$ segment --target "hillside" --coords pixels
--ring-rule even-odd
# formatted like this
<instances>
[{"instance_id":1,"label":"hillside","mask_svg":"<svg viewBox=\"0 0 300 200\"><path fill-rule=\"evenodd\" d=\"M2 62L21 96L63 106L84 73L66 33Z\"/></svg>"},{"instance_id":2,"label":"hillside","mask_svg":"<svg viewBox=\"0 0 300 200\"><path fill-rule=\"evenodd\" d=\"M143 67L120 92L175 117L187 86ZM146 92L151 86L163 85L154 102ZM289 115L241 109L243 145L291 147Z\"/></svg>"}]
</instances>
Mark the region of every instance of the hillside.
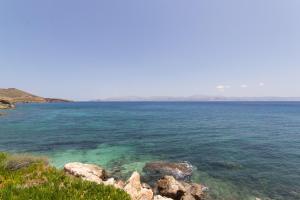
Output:
<instances>
[{"instance_id":1,"label":"hillside","mask_svg":"<svg viewBox=\"0 0 300 200\"><path fill-rule=\"evenodd\" d=\"M10 88L6 89L0 89L0 109L13 108L15 103L42 103L51 102L49 103L56 102L70 102L67 100L50 98L46 98L34 95L24 91L14 88Z\"/></svg>"},{"instance_id":2,"label":"hillside","mask_svg":"<svg viewBox=\"0 0 300 200\"><path fill-rule=\"evenodd\" d=\"M0 99L3 99L8 101L12 103L16 103L21 102L25 103L36 102L47 102L44 98L28 93L18 89L13 88L9 88L7 89L0 89Z\"/></svg>"}]
</instances>

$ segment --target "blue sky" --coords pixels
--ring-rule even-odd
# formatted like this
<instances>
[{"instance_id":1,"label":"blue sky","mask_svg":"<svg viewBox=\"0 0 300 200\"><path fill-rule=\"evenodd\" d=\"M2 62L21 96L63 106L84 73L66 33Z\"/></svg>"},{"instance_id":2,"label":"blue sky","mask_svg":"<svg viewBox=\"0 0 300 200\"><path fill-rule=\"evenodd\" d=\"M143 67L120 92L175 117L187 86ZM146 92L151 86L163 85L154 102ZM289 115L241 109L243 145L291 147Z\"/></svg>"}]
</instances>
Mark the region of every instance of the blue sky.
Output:
<instances>
[{"instance_id":1,"label":"blue sky","mask_svg":"<svg viewBox=\"0 0 300 200\"><path fill-rule=\"evenodd\" d=\"M0 1L0 88L14 87L26 90L42 96L59 97L82 100L118 96L184 96L201 94L206 95L245 96L300 96L300 0L294 0L150 0L91 0L87 1L71 0L4 0Z\"/></svg>"}]
</instances>

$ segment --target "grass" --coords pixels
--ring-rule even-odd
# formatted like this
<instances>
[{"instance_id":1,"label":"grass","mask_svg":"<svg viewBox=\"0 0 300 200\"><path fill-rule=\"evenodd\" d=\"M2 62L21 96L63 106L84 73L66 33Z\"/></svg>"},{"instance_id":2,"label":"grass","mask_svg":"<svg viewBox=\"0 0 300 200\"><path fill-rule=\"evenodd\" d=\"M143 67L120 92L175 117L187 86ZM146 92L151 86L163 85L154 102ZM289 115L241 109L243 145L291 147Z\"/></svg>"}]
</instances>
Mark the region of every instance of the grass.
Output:
<instances>
[{"instance_id":1,"label":"grass","mask_svg":"<svg viewBox=\"0 0 300 200\"><path fill-rule=\"evenodd\" d=\"M67 175L62 171L48 165L47 159L42 157L35 157L28 155L11 155L4 153L0 153L0 200L28 200L26 199L34 200L130 200L130 197L123 191L110 186L101 185L76 178Z\"/></svg>"}]
</instances>

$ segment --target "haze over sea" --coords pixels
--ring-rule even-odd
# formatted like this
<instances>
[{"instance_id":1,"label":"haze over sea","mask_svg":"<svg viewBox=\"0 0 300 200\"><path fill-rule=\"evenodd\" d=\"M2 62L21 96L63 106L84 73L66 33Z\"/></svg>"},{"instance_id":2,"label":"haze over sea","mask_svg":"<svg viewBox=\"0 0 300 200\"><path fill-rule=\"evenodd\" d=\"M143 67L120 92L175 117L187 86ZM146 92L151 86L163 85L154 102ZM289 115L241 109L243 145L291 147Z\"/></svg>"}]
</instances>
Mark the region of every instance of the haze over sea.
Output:
<instances>
[{"instance_id":1,"label":"haze over sea","mask_svg":"<svg viewBox=\"0 0 300 200\"><path fill-rule=\"evenodd\" d=\"M261 198L266 199L285 199L295 200L300 198L300 102L91 102L87 103L22 104L16 109L7 111L7 115L0 117L0 151L21 152L48 155L53 165L61 168L66 162L77 161L95 163L103 166L112 171L118 172L120 176L127 176L134 170L142 171L145 162L156 160L189 161L195 168L192 180L208 185L211 199L237 200Z\"/></svg>"}]
</instances>

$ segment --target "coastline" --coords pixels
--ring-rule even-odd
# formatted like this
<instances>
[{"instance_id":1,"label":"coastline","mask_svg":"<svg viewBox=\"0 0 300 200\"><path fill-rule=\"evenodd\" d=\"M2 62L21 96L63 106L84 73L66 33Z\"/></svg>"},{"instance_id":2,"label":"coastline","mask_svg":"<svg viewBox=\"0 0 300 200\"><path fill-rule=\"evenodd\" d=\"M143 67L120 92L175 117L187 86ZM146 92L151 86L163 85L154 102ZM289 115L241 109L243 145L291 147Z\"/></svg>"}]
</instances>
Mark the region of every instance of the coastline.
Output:
<instances>
[{"instance_id":1,"label":"coastline","mask_svg":"<svg viewBox=\"0 0 300 200\"><path fill-rule=\"evenodd\" d=\"M97 163L109 170L116 169L127 175L121 180L127 180L133 170L142 169L145 163L155 160L169 160L175 162L179 160L187 160L196 166L193 181L209 186L213 199L255 199L255 196L265 199L276 198L271 192L276 192L280 187L282 191L290 192L297 191L297 186L283 184L287 180L284 174L284 168L269 172L262 170L274 166L270 160L273 155L285 157L292 154L285 154L274 149L278 144L268 137L263 141L249 140L247 136L262 137L268 136L268 132L262 134L261 130L283 130L284 135L296 133L297 129L288 129L284 125L293 123L297 128L299 104L293 103L278 103L274 104L254 103L186 103L182 104L174 103L78 103L69 104L20 104L16 110L8 111L8 116L1 119L0 127L2 135L0 144L4 147L2 151L17 152L29 152L49 156L54 162L56 167L63 167L66 162L80 162ZM260 190L264 180L269 180L271 184L265 185L269 190L265 192ZM207 116L216 117L215 124L208 120ZM269 152L272 150L269 158L259 156ZM289 200L297 197L297 193L291 193ZM276 174L277 183L273 182L272 174ZM252 126L254 132L241 125ZM291 118L285 118L288 112ZM249 134L241 136L240 132ZM11 134L17 131L22 134ZM15 145L9 145L12 140ZM279 168L281 163L275 163ZM261 173L266 173L262 178ZM227 118L232 115L232 119ZM246 123L250 119L251 123ZM232 140L234 145L230 145ZM249 180L249 176L254 178ZM7 137L8 133L11 137Z\"/></svg>"},{"instance_id":2,"label":"coastline","mask_svg":"<svg viewBox=\"0 0 300 200\"><path fill-rule=\"evenodd\" d=\"M13 180L22 179L21 177L15 177L14 173L22 173L22 177L30 177L32 172L33 174L45 173L46 170L51 176L68 176L81 179L82 181L86 181L105 187L110 187L117 191L122 195L121 191L129 195L131 200L203 200L208 199L206 193L208 188L201 184L190 182L192 181L185 179L191 176L192 170L191 166L187 163L172 163L161 161L150 163L147 164L144 169L156 177L155 184L151 185L141 180L146 178L141 176L138 172L134 171L128 180L117 179L115 176L99 165L76 162L69 163L65 163L63 171L61 171L49 165L48 159L45 157L37 157L26 154L9 154L0 152L0 176L14 176ZM12 196L17 197L23 192L21 188L32 189L34 194L30 194L33 200L38 200L35 196L34 192L39 193L38 188L50 184L64 184L62 179L61 183L53 183L47 178L42 180L37 176L26 180L20 185L10 184L8 180L1 183L2 191L10 192ZM5 197L6 194L0 191L0 197ZM10 190L14 187L18 187L21 189ZM126 200L126 196L123 195L122 200ZM68 195L73 196L72 191ZM91 199L89 198L77 198L80 199ZM109 200L108 196L107 198L102 198ZM55 192L50 189L50 192ZM161 174L158 176L157 172ZM116 200L119 198L112 198Z\"/></svg>"}]
</instances>

